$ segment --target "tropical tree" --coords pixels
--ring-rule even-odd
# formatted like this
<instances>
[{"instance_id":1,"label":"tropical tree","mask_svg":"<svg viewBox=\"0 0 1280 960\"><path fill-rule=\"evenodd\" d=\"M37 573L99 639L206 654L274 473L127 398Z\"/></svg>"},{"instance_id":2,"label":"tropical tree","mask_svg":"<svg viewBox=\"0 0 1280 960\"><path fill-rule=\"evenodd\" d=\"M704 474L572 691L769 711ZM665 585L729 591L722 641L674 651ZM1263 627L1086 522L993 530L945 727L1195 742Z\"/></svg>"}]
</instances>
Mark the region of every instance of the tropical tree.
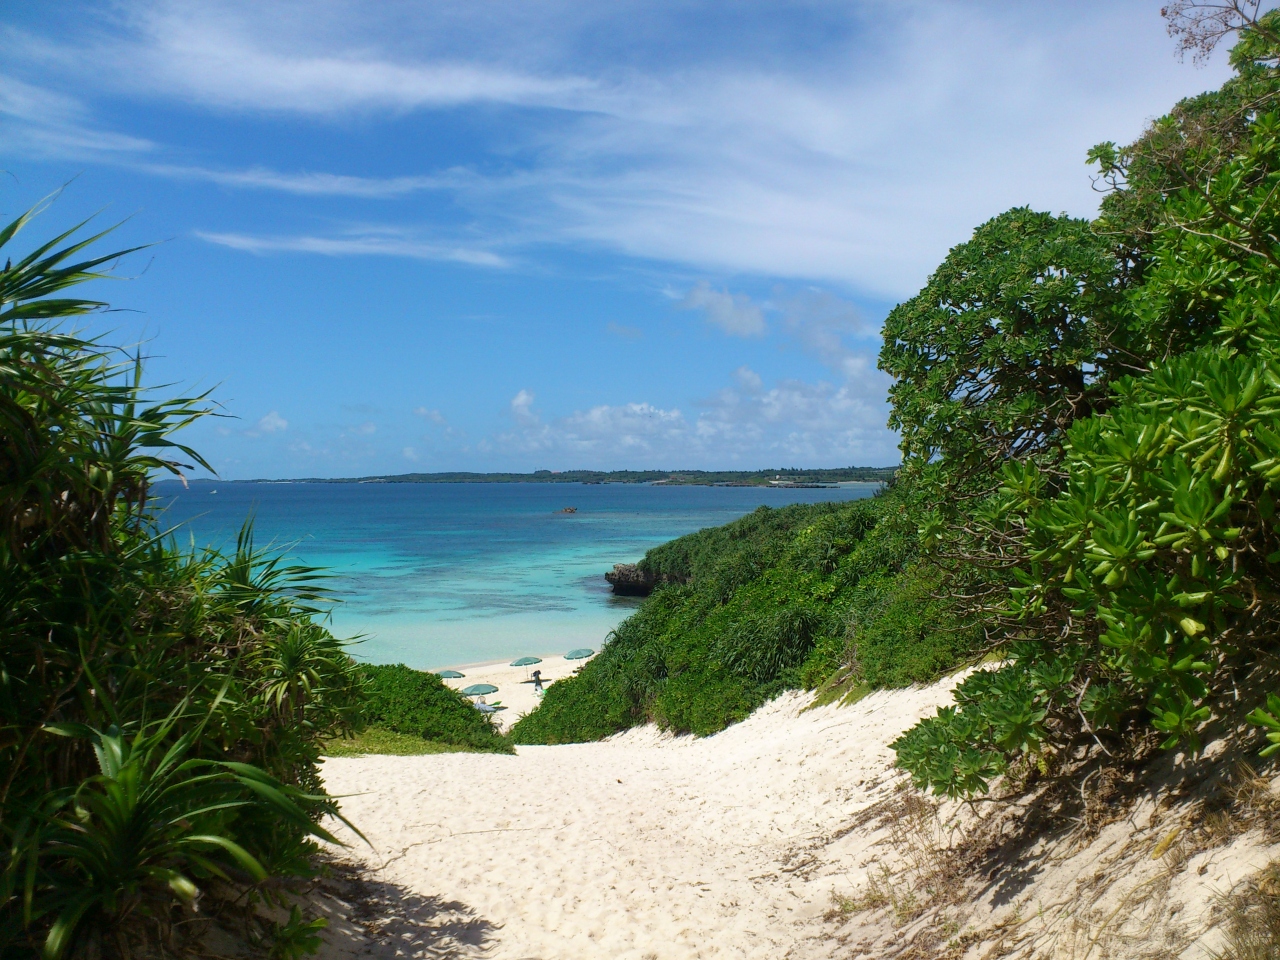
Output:
<instances>
[{"instance_id":1,"label":"tropical tree","mask_svg":"<svg viewBox=\"0 0 1280 960\"><path fill-rule=\"evenodd\" d=\"M1140 375L1099 377L1105 396L1059 435L1052 470L1034 456L1014 456L988 475L990 494L978 510L986 529L1001 531L1008 583L990 606L1002 665L975 674L957 688L956 702L897 741L899 761L921 785L956 797L986 790L992 778L1012 770L1027 776L1078 759L1180 744L1196 749L1205 723L1231 714L1244 677L1277 685L1280 678L1269 664L1280 613L1275 517L1280 469L1280 162L1280 12L1258 13L1258 5L1178 3L1165 10L1174 33L1193 51L1204 52L1233 29L1241 32L1230 59L1238 74L1221 89L1183 103L1127 148L1104 143L1091 153L1111 191L1091 232L1128 251L1129 274L1114 305L1129 353L1150 364ZM1280 697L1272 696L1250 716L1280 744Z\"/></svg>"}]
</instances>

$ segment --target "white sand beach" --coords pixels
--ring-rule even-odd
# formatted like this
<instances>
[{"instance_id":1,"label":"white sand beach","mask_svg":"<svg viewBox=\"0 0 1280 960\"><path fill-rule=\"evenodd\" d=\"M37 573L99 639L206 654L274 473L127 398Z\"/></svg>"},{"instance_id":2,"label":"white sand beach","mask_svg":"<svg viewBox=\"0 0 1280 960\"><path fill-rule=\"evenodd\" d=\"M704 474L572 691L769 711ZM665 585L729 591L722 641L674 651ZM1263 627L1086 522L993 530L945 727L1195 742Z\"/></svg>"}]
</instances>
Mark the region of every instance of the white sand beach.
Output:
<instances>
[{"instance_id":1,"label":"white sand beach","mask_svg":"<svg viewBox=\"0 0 1280 960\"><path fill-rule=\"evenodd\" d=\"M995 817L954 804L923 804L895 767L890 743L898 734L948 700L954 679L927 687L874 693L852 706L808 709L809 694L787 693L739 724L708 738L671 737L646 726L591 744L520 748L515 756L480 754L332 758L324 761L323 779L372 846L339 828L350 847L337 853L359 878L324 902L333 922L320 960L411 957L510 960L691 960L695 958L808 958L923 956L1038 958L1148 957L1147 946L1169 948L1159 956L1207 960L1220 944L1220 931L1208 931L1215 901L1280 854L1280 848L1249 823L1208 838L1190 792L1173 789L1166 773L1093 832L1048 831L974 869L945 853L971 829L1005 832L1020 815L1016 804ZM940 901L924 891L950 869L952 893ZM889 895L856 909L878 882Z\"/></svg>"},{"instance_id":2,"label":"white sand beach","mask_svg":"<svg viewBox=\"0 0 1280 960\"><path fill-rule=\"evenodd\" d=\"M446 684L459 691L476 684L491 684L499 690L482 698L489 704L501 704L505 708L492 715L500 729L506 730L518 719L534 709L539 701L531 675L534 670L540 671L544 687L572 675L574 670L592 658L566 660L562 652L540 655L542 663L527 667L511 667L509 661L498 661L464 665L452 669L465 675L460 679L444 679Z\"/></svg>"},{"instance_id":3,"label":"white sand beach","mask_svg":"<svg viewBox=\"0 0 1280 960\"><path fill-rule=\"evenodd\" d=\"M789 693L718 736L674 738L643 727L598 743L550 747L521 747L517 756L467 754L329 759L323 769L329 790L347 796L342 809L368 835L372 850L353 839L352 854L363 856L379 881L452 904L441 924L441 942L427 955L508 958L780 958L812 940L804 955L826 955L824 914L834 888L850 891L865 872L849 859L815 865L809 855L860 810L885 797L897 780L887 743L937 703L941 690L934 688L870 696L852 708L827 707L800 714L808 696ZM483 671L465 671L469 683Z\"/></svg>"}]
</instances>

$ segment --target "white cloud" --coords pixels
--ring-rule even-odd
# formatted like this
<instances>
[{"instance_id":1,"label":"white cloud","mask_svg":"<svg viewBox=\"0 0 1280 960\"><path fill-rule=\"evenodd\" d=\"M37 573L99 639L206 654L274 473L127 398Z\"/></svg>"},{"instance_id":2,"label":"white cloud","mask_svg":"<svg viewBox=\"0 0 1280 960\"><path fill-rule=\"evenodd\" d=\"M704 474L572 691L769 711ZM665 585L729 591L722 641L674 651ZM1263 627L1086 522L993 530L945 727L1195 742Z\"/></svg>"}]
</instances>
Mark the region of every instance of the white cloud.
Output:
<instances>
[{"instance_id":1,"label":"white cloud","mask_svg":"<svg viewBox=\"0 0 1280 960\"><path fill-rule=\"evenodd\" d=\"M271 433L282 432L288 428L288 421L281 416L278 411L272 410L258 421L256 430L261 433Z\"/></svg>"},{"instance_id":2,"label":"white cloud","mask_svg":"<svg viewBox=\"0 0 1280 960\"><path fill-rule=\"evenodd\" d=\"M210 243L254 253L262 253L286 251L312 253L329 256L358 255L387 255L426 260L457 262L475 266L504 267L510 263L505 258L484 249L469 249L416 240L397 235L388 229L342 237L297 236L284 237L196 231L196 236Z\"/></svg>"},{"instance_id":3,"label":"white cloud","mask_svg":"<svg viewBox=\"0 0 1280 960\"><path fill-rule=\"evenodd\" d=\"M784 329L808 352L845 380L859 380L865 389L873 383L879 389L887 389L888 379L875 372L875 355L879 348L878 341L859 351L851 348L847 341L852 338L879 338L877 329L866 322L861 313L854 305L826 291L812 288L779 304L784 318Z\"/></svg>"},{"instance_id":4,"label":"white cloud","mask_svg":"<svg viewBox=\"0 0 1280 960\"><path fill-rule=\"evenodd\" d=\"M535 424L539 422L537 415L531 410L535 397L533 393L522 388L512 399L510 403L511 412L518 422L526 424Z\"/></svg>"},{"instance_id":5,"label":"white cloud","mask_svg":"<svg viewBox=\"0 0 1280 960\"><path fill-rule=\"evenodd\" d=\"M679 408L663 408L647 402L597 406L546 422L532 410L533 395L521 390L512 404L518 428L477 445L479 449L513 455L554 454L569 463L642 467L706 464L736 464L755 468L799 462L817 465L878 465L896 462L896 439L883 427L887 412L883 399L846 385L784 381L766 390L759 375L744 366L733 374L741 389L726 388L702 405L703 411L690 421Z\"/></svg>"},{"instance_id":6,"label":"white cloud","mask_svg":"<svg viewBox=\"0 0 1280 960\"><path fill-rule=\"evenodd\" d=\"M84 105L77 99L0 74L0 142L7 142L20 149L24 155L62 158L92 155L112 157L143 154L152 149L153 144L148 140L102 129L92 119Z\"/></svg>"},{"instance_id":7,"label":"white cloud","mask_svg":"<svg viewBox=\"0 0 1280 960\"><path fill-rule=\"evenodd\" d=\"M415 415L437 425L443 426L447 426L447 420L438 409L430 409L424 406L418 406L412 411Z\"/></svg>"},{"instance_id":8,"label":"white cloud","mask_svg":"<svg viewBox=\"0 0 1280 960\"><path fill-rule=\"evenodd\" d=\"M759 393L763 387L763 382L760 375L747 366L743 365L734 371L734 377L741 388L749 393L754 394Z\"/></svg>"},{"instance_id":9,"label":"white cloud","mask_svg":"<svg viewBox=\"0 0 1280 960\"><path fill-rule=\"evenodd\" d=\"M368 436L376 433L377 427L375 423L369 421L361 424L355 428L353 432L362 436Z\"/></svg>"},{"instance_id":10,"label":"white cloud","mask_svg":"<svg viewBox=\"0 0 1280 960\"><path fill-rule=\"evenodd\" d=\"M337 196L372 199L393 198L425 190L438 190L459 186L455 178L429 176L365 177L316 172L285 173L262 167L254 167L242 170L220 170L197 166L153 163L137 164L139 170L173 179L205 181L226 187L271 190L305 196Z\"/></svg>"},{"instance_id":11,"label":"white cloud","mask_svg":"<svg viewBox=\"0 0 1280 960\"><path fill-rule=\"evenodd\" d=\"M641 329L625 325L610 321L607 325L606 329L612 334L621 338L631 340L639 339L644 335Z\"/></svg>"},{"instance_id":12,"label":"white cloud","mask_svg":"<svg viewBox=\"0 0 1280 960\"><path fill-rule=\"evenodd\" d=\"M897 461L897 438L886 428L888 377L874 367L879 334L852 304L824 290L809 288L788 297L781 292L769 308L780 316L778 332L824 364L834 375L833 381L780 380L769 386L757 371L744 364L731 372L732 385L695 404L696 416L689 417L679 409L642 401L620 404L604 404L546 420L534 410L534 394L521 389L509 403L517 428L489 439L479 449L509 454L555 453L565 463L635 466L713 464L759 467L800 463L816 465L886 465ZM700 284L683 302L720 314L718 326L749 331L757 320L764 326L764 307ZM747 310L754 311L751 326L740 319ZM724 320L731 309L736 317Z\"/></svg>"},{"instance_id":13,"label":"white cloud","mask_svg":"<svg viewBox=\"0 0 1280 960\"><path fill-rule=\"evenodd\" d=\"M497 436L493 445L498 449L519 453L550 452L583 457L583 462L600 462L601 458L634 457L638 463L657 455L669 455L680 447L690 429L679 409L665 410L646 403L631 403L619 406L600 405L547 424L531 410L533 396L522 390L511 404L518 423L518 431Z\"/></svg>"},{"instance_id":14,"label":"white cloud","mask_svg":"<svg viewBox=\"0 0 1280 960\"><path fill-rule=\"evenodd\" d=\"M402 450L402 456L406 459L412 461L418 461L418 456L414 448L406 445Z\"/></svg>"},{"instance_id":15,"label":"white cloud","mask_svg":"<svg viewBox=\"0 0 1280 960\"><path fill-rule=\"evenodd\" d=\"M749 297L712 289L704 280L690 290L680 303L683 308L703 310L707 320L729 335L743 337L762 337L767 329L763 313L760 307L752 302Z\"/></svg>"},{"instance_id":16,"label":"white cloud","mask_svg":"<svg viewBox=\"0 0 1280 960\"><path fill-rule=\"evenodd\" d=\"M5 31L7 44L28 56L68 68L90 63L113 88L151 96L175 97L214 108L326 115L343 111L373 109L398 111L489 101L546 105L591 85L590 81L567 76L543 76L500 64L479 62L461 56L397 57L386 52L388 36L369 36L365 26L396 29L367 4L262 2L216 2L195 6L176 0L129 4L116 20L117 33L82 36L78 49L12 29Z\"/></svg>"}]
</instances>

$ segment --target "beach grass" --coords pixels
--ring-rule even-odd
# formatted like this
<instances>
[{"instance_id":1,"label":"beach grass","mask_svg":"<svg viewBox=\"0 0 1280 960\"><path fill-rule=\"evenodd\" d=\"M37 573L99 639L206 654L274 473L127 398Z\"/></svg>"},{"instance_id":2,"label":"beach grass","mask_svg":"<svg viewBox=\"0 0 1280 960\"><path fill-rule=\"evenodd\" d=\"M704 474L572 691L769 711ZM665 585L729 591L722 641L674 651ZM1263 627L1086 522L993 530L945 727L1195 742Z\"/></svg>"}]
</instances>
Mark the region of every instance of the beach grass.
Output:
<instances>
[{"instance_id":1,"label":"beach grass","mask_svg":"<svg viewBox=\"0 0 1280 960\"><path fill-rule=\"evenodd\" d=\"M482 752L472 747L435 741L378 727L370 727L353 737L327 740L321 752L327 757L351 757L369 755L387 755L410 756L457 752Z\"/></svg>"}]
</instances>

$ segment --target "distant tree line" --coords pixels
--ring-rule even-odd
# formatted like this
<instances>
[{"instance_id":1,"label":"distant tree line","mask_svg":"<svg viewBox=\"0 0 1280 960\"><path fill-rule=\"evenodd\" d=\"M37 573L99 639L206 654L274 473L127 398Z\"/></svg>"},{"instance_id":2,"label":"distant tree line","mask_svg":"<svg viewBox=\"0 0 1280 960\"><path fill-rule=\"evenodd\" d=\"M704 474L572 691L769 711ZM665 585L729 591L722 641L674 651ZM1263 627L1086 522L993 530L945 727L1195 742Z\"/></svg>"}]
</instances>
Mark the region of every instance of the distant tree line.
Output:
<instances>
[{"instance_id":1,"label":"distant tree line","mask_svg":"<svg viewBox=\"0 0 1280 960\"><path fill-rule=\"evenodd\" d=\"M793 484L831 484L845 482L888 482L895 474L897 467L861 467L806 469L792 467L758 471L654 470L620 470L614 471L570 470L562 471L540 470L528 473L500 473L450 472L379 475L355 478L309 478L291 482L324 483L582 483L661 483L675 485L738 485L765 486L779 482ZM271 482L265 480L247 482Z\"/></svg>"}]
</instances>

